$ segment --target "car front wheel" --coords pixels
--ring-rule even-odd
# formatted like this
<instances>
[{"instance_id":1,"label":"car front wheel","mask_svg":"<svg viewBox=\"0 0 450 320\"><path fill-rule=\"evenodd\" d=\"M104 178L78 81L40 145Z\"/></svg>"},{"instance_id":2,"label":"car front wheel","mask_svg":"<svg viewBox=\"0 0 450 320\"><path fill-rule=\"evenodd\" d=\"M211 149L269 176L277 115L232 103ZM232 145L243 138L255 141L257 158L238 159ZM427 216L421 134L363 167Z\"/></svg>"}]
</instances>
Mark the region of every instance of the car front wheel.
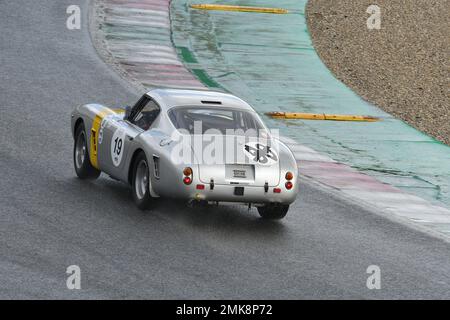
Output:
<instances>
[{"instance_id":1,"label":"car front wheel","mask_svg":"<svg viewBox=\"0 0 450 320\"><path fill-rule=\"evenodd\" d=\"M98 178L101 172L91 165L88 149L87 140L85 131L84 124L81 123L77 128L75 133L75 137L73 153L74 165L77 176L81 179L90 179L92 180Z\"/></svg>"},{"instance_id":2,"label":"car front wheel","mask_svg":"<svg viewBox=\"0 0 450 320\"><path fill-rule=\"evenodd\" d=\"M261 207L257 207L258 212L263 219L277 220L285 217L289 209L289 205L275 204L270 203L272 204L268 204Z\"/></svg>"}]
</instances>

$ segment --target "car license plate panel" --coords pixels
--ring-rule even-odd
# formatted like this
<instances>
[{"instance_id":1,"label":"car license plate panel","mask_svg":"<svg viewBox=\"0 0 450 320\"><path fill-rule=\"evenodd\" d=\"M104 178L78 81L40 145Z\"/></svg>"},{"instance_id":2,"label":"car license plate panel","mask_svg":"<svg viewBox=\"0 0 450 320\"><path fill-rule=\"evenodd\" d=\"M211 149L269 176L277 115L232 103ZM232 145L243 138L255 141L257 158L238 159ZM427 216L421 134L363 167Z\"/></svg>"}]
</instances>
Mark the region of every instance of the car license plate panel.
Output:
<instances>
[{"instance_id":1,"label":"car license plate panel","mask_svg":"<svg viewBox=\"0 0 450 320\"><path fill-rule=\"evenodd\" d=\"M231 181L235 181L240 182L238 181L247 182L254 181L255 177L254 176L254 166L252 165L226 165L225 170L226 170L225 175L227 180Z\"/></svg>"}]
</instances>

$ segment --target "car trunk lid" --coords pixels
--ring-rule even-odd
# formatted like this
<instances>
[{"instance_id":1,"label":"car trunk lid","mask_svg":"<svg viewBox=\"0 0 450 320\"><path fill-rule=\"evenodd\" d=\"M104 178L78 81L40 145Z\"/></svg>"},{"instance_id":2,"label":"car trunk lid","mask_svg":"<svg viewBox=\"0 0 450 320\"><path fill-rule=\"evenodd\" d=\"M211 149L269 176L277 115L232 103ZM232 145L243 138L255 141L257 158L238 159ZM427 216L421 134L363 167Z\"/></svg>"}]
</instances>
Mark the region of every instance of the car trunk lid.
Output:
<instances>
[{"instance_id":1,"label":"car trunk lid","mask_svg":"<svg viewBox=\"0 0 450 320\"><path fill-rule=\"evenodd\" d=\"M214 184L223 185L237 185L260 186L275 186L279 184L280 174L277 148L272 142L267 139L260 139L237 136L214 136L211 140L194 143L194 153L199 162L199 178L202 183L209 183L214 180Z\"/></svg>"}]
</instances>

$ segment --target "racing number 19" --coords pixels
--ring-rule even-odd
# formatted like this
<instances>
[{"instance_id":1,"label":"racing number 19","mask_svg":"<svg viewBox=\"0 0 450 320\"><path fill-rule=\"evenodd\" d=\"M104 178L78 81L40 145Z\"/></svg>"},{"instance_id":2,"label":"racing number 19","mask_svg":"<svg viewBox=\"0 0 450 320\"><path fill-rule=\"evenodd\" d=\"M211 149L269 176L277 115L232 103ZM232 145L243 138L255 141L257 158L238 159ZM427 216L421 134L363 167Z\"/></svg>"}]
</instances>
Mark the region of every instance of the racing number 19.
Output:
<instances>
[{"instance_id":1,"label":"racing number 19","mask_svg":"<svg viewBox=\"0 0 450 320\"><path fill-rule=\"evenodd\" d=\"M114 141L115 141L114 152L115 153L118 155L120 155L122 147L122 143L123 143L121 138L117 137Z\"/></svg>"}]
</instances>

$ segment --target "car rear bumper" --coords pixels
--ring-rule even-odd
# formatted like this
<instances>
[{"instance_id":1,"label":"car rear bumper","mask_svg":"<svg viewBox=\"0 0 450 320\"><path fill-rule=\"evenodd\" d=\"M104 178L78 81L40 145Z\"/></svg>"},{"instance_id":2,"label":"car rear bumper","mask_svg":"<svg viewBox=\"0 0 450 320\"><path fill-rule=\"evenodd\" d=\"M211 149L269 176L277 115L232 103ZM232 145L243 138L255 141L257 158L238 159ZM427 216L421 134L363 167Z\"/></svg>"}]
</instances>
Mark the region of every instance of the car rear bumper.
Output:
<instances>
[{"instance_id":1,"label":"car rear bumper","mask_svg":"<svg viewBox=\"0 0 450 320\"><path fill-rule=\"evenodd\" d=\"M264 187L260 186L256 187L255 186L235 185L214 185L213 189L209 184L205 184L203 190L197 189L196 183L186 187L185 198L188 200L207 201L218 202L234 202L259 204L270 203L276 203L289 204L294 202L298 192L296 184L291 190L287 190L284 186L269 187L266 192ZM243 188L243 195L237 195L240 193L235 191L236 187ZM276 188L282 189L280 193L275 193L274 190Z\"/></svg>"}]
</instances>

